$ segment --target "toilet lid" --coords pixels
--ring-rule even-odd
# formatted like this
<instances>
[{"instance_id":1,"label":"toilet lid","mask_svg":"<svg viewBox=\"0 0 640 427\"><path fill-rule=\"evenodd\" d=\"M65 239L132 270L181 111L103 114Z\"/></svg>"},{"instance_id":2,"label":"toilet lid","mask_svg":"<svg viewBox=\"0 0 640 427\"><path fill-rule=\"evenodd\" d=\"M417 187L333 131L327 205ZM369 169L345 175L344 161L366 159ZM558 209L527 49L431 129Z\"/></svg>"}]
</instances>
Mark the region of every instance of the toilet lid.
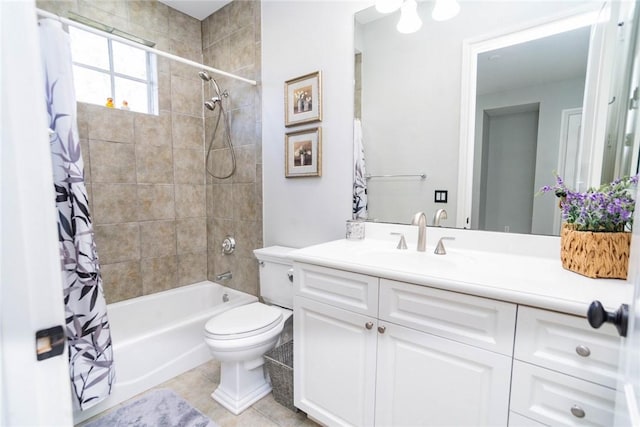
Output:
<instances>
[{"instance_id":1,"label":"toilet lid","mask_svg":"<svg viewBox=\"0 0 640 427\"><path fill-rule=\"evenodd\" d=\"M283 316L282 311L274 307L257 302L231 309L214 317L207 322L205 326L205 332L210 336L214 338L224 339L244 337L255 335L271 329L280 322Z\"/></svg>"}]
</instances>

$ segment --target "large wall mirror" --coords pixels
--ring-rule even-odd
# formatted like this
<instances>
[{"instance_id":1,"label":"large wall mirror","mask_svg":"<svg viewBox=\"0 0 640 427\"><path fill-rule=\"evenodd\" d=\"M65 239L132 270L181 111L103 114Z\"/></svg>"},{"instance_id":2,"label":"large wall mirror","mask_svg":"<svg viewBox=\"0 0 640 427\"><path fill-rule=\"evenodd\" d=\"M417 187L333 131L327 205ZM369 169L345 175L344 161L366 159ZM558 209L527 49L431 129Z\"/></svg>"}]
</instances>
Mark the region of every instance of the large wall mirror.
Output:
<instances>
[{"instance_id":1,"label":"large wall mirror","mask_svg":"<svg viewBox=\"0 0 640 427\"><path fill-rule=\"evenodd\" d=\"M535 2L460 1L461 11L454 19L440 23L431 19L432 1L418 2L418 12L423 22L422 29L409 35L397 32L398 12L382 16L372 7L356 14L355 37L356 84L355 115L361 125L367 176L368 220L407 224L417 210L432 214L442 207L449 213L442 226L537 234L558 234L560 220L556 202L551 196L535 197L537 189L554 181L554 171L566 176L578 189L637 171L637 138L630 137L627 103L632 86L631 55L635 40L633 4L593 2ZM446 191L446 203L436 203L435 191ZM608 17L625 15L623 27Z\"/></svg>"}]
</instances>

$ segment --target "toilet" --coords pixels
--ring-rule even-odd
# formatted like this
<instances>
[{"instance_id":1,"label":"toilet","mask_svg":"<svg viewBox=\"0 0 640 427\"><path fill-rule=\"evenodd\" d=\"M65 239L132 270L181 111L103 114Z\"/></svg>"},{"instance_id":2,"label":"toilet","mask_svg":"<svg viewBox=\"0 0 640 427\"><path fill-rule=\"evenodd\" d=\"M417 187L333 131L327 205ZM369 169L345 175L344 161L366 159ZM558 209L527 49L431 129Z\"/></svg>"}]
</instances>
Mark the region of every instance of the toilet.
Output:
<instances>
[{"instance_id":1,"label":"toilet","mask_svg":"<svg viewBox=\"0 0 640 427\"><path fill-rule=\"evenodd\" d=\"M212 398L237 416L242 412L271 391L271 386L265 376L263 355L276 346L286 321L293 315L293 300L292 262L285 257L293 248L274 246L254 250L259 266L260 295L266 303L256 302L230 309L208 320L205 326L205 341L215 359L221 362L220 384L212 394Z\"/></svg>"}]
</instances>

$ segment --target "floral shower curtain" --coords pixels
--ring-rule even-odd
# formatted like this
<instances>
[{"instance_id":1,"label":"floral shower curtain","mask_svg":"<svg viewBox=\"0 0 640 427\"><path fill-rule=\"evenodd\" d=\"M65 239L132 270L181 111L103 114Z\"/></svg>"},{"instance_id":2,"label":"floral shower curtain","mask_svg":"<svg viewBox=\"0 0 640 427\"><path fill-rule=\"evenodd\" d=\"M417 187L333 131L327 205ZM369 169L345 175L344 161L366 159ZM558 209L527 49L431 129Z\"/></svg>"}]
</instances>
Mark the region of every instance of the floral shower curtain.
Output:
<instances>
[{"instance_id":1,"label":"floral shower curtain","mask_svg":"<svg viewBox=\"0 0 640 427\"><path fill-rule=\"evenodd\" d=\"M97 255L92 224L84 181L84 168L79 143L76 119L76 106L69 38L58 21L47 19L39 21L39 29L46 88L46 104L49 118L50 138L58 220L58 228L65 308L67 342L69 353L70 376L75 408L84 410L94 405L110 394L114 376L111 337Z\"/></svg>"}]
</instances>

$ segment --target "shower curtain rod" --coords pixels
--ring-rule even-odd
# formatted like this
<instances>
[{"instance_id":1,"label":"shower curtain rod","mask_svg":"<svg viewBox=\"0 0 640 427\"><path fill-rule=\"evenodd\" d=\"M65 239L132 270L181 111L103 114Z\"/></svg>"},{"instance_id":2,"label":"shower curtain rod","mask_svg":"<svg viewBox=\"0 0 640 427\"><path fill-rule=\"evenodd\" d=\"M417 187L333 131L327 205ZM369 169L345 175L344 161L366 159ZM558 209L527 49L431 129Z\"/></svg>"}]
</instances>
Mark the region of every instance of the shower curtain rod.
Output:
<instances>
[{"instance_id":1,"label":"shower curtain rod","mask_svg":"<svg viewBox=\"0 0 640 427\"><path fill-rule=\"evenodd\" d=\"M53 19L67 25L79 28L85 31L115 40L126 45L138 48L157 55L163 57L204 70L220 75L228 77L248 83L255 86L257 81L238 76L185 58L156 49L131 41L125 38L114 35L68 19L44 10L36 8L37 14L43 17Z\"/></svg>"}]
</instances>

